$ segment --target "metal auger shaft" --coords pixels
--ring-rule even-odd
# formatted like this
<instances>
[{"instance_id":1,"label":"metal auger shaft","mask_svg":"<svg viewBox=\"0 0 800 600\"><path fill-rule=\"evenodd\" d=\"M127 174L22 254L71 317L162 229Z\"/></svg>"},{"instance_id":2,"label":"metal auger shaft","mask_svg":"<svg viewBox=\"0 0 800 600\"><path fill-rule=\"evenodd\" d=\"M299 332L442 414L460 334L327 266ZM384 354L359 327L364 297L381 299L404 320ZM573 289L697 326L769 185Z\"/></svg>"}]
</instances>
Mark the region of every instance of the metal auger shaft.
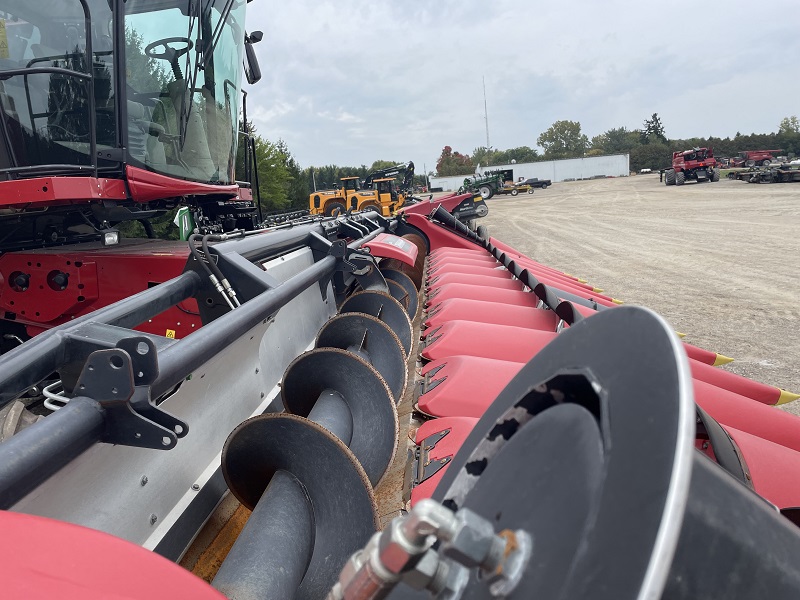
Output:
<instances>
[{"instance_id":1,"label":"metal auger shaft","mask_svg":"<svg viewBox=\"0 0 800 600\"><path fill-rule=\"evenodd\" d=\"M223 470L232 492L246 505L254 508L251 516L213 581L214 586L233 600L269 598L317 598L324 589L331 586L352 549L364 544L374 530L376 520L372 486L379 480L394 453L396 430L396 414L391 393L376 369L355 353L336 348L318 348L299 357L287 368L281 390L288 413L261 415L245 422L231 434L223 451Z\"/></svg>"}]
</instances>

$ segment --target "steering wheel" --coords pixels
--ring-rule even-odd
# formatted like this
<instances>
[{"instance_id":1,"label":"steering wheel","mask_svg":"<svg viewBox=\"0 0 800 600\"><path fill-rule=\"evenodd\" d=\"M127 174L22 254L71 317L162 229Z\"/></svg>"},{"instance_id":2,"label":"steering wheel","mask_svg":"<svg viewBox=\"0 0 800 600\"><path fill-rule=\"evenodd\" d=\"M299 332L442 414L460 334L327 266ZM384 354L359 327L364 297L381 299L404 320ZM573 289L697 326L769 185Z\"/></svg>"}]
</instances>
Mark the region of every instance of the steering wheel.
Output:
<instances>
[{"instance_id":1,"label":"steering wheel","mask_svg":"<svg viewBox=\"0 0 800 600\"><path fill-rule=\"evenodd\" d=\"M180 57L188 53L193 47L193 43L189 38L183 37L171 37L158 40L151 43L146 46L144 51L146 56L156 59L162 59L172 63ZM168 46L172 43L182 43L187 46L177 49ZM165 52L159 53L154 52L154 48L163 47Z\"/></svg>"}]
</instances>

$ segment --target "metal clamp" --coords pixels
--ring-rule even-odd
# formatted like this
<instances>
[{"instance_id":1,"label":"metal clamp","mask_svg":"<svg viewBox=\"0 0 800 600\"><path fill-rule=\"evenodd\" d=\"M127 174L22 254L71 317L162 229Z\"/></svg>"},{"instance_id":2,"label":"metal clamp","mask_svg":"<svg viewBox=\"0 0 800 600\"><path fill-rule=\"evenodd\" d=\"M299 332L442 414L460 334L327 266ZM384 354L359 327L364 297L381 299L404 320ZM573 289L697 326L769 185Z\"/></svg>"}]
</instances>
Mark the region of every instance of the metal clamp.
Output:
<instances>
[{"instance_id":1,"label":"metal clamp","mask_svg":"<svg viewBox=\"0 0 800 600\"><path fill-rule=\"evenodd\" d=\"M103 349L92 352L86 362L75 387L75 395L87 397L98 402L106 410L106 427L102 441L113 444L167 450L175 447L178 438L183 437L189 432L186 423L157 408L150 399L149 386L158 374L156 350L152 341L144 337L134 338L119 341L117 348Z\"/></svg>"},{"instance_id":2,"label":"metal clamp","mask_svg":"<svg viewBox=\"0 0 800 600\"><path fill-rule=\"evenodd\" d=\"M374 256L365 250L349 248L344 240L330 241L317 234L313 233L311 237L311 248L318 253L324 253L337 259L336 272L341 273L352 274L362 289L367 290L384 292L388 293L389 289L388 284L379 269ZM327 288L328 281L323 282Z\"/></svg>"}]
</instances>

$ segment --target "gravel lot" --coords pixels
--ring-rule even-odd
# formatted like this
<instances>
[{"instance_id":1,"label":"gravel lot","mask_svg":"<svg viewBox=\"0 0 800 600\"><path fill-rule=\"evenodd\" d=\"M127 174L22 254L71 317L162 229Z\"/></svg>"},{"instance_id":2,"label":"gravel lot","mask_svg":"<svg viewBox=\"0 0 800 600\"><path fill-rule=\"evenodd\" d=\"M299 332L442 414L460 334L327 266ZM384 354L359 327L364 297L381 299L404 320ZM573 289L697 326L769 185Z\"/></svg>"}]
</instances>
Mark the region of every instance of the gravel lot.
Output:
<instances>
[{"instance_id":1,"label":"gravel lot","mask_svg":"<svg viewBox=\"0 0 800 600\"><path fill-rule=\"evenodd\" d=\"M691 343L736 359L726 369L800 394L800 281L796 275L800 261L800 184L758 185L726 180L717 183L687 184L681 188L663 186L655 174L623 178L559 183L531 195L497 196L489 200L490 214L479 223L487 225L491 234L540 262L584 278L609 295L631 304L647 305L665 317ZM786 407L800 415L800 400Z\"/></svg>"}]
</instances>

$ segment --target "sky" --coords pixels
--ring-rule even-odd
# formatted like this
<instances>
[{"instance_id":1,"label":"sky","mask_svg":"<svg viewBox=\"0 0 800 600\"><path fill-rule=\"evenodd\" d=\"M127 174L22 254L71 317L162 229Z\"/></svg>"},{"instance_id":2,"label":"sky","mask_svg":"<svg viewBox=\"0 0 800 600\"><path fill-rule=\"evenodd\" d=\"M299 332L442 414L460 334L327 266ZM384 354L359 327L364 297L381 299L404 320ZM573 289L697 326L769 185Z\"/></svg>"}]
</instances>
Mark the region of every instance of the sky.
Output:
<instances>
[{"instance_id":1,"label":"sky","mask_svg":"<svg viewBox=\"0 0 800 600\"><path fill-rule=\"evenodd\" d=\"M489 146L501 150L521 146L536 147L537 136L558 120L580 121L583 133L591 137L614 127L639 128L654 112L659 114L669 139L772 132L784 116L800 115L800 79L797 75L800 43L796 20L799 4L794 0L754 4L750 1L702 2L627 0L563 0L559 2L532 0L335 0L254 0L248 4L247 30L263 30L265 39L256 46L263 77L255 86L248 86L248 114L259 134L273 141L283 139L301 167L335 164L345 166L371 165L375 160L414 161L418 172L433 171L444 145L465 154L487 144L486 117L488 113Z\"/></svg>"}]
</instances>

